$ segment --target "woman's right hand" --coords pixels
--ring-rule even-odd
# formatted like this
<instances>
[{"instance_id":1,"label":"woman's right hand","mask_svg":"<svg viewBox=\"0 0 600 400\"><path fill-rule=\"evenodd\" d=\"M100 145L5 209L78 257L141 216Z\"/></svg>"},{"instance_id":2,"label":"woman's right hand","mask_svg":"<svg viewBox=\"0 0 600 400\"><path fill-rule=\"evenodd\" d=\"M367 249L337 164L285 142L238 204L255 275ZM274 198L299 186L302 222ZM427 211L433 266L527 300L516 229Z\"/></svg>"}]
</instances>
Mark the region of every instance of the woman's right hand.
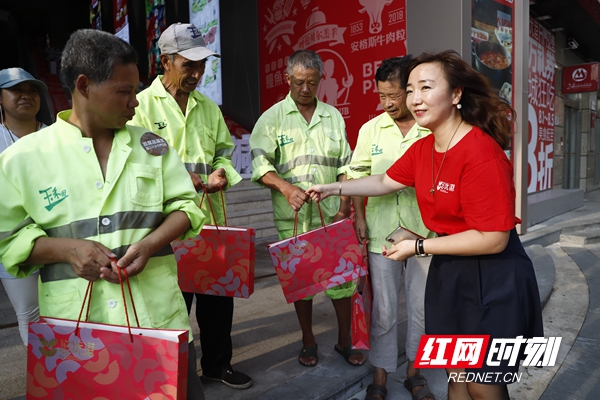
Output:
<instances>
[{"instance_id":1,"label":"woman's right hand","mask_svg":"<svg viewBox=\"0 0 600 400\"><path fill-rule=\"evenodd\" d=\"M320 184L309 187L305 192L313 201L317 202L317 203L330 196L331 194L327 192L327 187L331 185L330 184L326 185L327 184Z\"/></svg>"},{"instance_id":2,"label":"woman's right hand","mask_svg":"<svg viewBox=\"0 0 600 400\"><path fill-rule=\"evenodd\" d=\"M397 261L403 261L415 255L414 246L415 241L411 240L402 240L397 243L393 244L389 249L384 244L382 247L382 253L386 258L391 259Z\"/></svg>"}]
</instances>

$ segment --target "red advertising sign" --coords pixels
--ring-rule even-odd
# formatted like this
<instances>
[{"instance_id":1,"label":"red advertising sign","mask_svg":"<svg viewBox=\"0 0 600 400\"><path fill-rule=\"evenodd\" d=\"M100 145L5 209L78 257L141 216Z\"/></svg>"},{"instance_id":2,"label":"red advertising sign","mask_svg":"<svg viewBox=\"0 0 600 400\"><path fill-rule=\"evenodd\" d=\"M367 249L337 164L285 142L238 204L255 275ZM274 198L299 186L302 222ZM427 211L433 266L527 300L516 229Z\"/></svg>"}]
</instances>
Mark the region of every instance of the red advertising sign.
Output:
<instances>
[{"instance_id":1,"label":"red advertising sign","mask_svg":"<svg viewBox=\"0 0 600 400\"><path fill-rule=\"evenodd\" d=\"M529 177L528 194L552 188L554 127L555 113L554 107L555 101L554 75L555 71L555 38L553 34L542 26L535 19L530 18L529 62L528 97L529 142L528 147Z\"/></svg>"},{"instance_id":2,"label":"red advertising sign","mask_svg":"<svg viewBox=\"0 0 600 400\"><path fill-rule=\"evenodd\" d=\"M317 96L321 100L336 107L344 117L350 145L354 147L360 126L382 112L375 83L375 72L383 59L406 55L406 0L352 0L343 4L343 13L340 9L341 3L323 0L259 0L259 25L261 29L260 58L260 78L261 110L264 111L285 97L289 91L285 76L287 58L298 49L312 50L319 54L323 61L324 71Z\"/></svg>"},{"instance_id":3,"label":"red advertising sign","mask_svg":"<svg viewBox=\"0 0 600 400\"><path fill-rule=\"evenodd\" d=\"M119 37L125 41L130 43L129 36L128 13L127 0L113 0L113 19L115 31L115 35Z\"/></svg>"},{"instance_id":4,"label":"red advertising sign","mask_svg":"<svg viewBox=\"0 0 600 400\"><path fill-rule=\"evenodd\" d=\"M576 93L598 91L599 87L599 79L598 72L600 63L588 63L590 64L585 64L566 67L563 68L562 83L562 93Z\"/></svg>"}]
</instances>

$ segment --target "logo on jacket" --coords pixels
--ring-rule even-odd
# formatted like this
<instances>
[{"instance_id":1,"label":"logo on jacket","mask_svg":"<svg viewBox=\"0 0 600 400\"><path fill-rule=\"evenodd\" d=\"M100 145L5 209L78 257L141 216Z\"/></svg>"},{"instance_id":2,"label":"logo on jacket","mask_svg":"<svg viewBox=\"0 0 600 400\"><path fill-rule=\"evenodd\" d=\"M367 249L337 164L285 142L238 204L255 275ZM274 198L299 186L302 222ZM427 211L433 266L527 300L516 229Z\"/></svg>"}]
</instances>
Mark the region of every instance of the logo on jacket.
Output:
<instances>
[{"instance_id":1,"label":"logo on jacket","mask_svg":"<svg viewBox=\"0 0 600 400\"><path fill-rule=\"evenodd\" d=\"M60 192L54 187L49 187L49 188L42 190L37 191L41 194L46 196L43 198L49 202L45 207L49 212L57 205L63 201L68 197L66 190Z\"/></svg>"},{"instance_id":2,"label":"logo on jacket","mask_svg":"<svg viewBox=\"0 0 600 400\"><path fill-rule=\"evenodd\" d=\"M157 129L160 130L161 130L167 127L167 123L163 121L164 122L156 122L153 124L157 125Z\"/></svg>"},{"instance_id":3,"label":"logo on jacket","mask_svg":"<svg viewBox=\"0 0 600 400\"><path fill-rule=\"evenodd\" d=\"M374 156L379 155L383 153L383 149L378 147L378 145L374 143L372 145L372 154L370 155Z\"/></svg>"},{"instance_id":4,"label":"logo on jacket","mask_svg":"<svg viewBox=\"0 0 600 400\"><path fill-rule=\"evenodd\" d=\"M282 147L288 144L290 144L294 142L294 140L293 138L289 138L287 135L283 134L282 135L278 135L279 142Z\"/></svg>"}]
</instances>

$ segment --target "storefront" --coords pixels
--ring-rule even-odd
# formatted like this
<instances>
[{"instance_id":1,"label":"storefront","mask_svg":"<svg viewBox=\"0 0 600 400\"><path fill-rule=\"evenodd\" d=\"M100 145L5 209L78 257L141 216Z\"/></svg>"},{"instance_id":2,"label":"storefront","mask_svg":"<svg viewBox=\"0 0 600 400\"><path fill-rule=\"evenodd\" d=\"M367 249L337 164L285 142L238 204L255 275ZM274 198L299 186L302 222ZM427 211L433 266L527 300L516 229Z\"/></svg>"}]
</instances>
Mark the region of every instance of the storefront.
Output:
<instances>
[{"instance_id":1,"label":"storefront","mask_svg":"<svg viewBox=\"0 0 600 400\"><path fill-rule=\"evenodd\" d=\"M132 43L140 56L140 79L146 84L158 73L156 40L165 27L177 21L197 23L210 46L218 46L223 57L210 64L204 82L221 90L213 96L226 114L249 131L263 111L287 93L284 75L286 57L298 48L308 48L321 54L326 69L319 98L337 107L345 118L350 142L354 145L360 125L381 112L374 82L374 74L381 60L388 57L452 49L486 75L499 94L515 108L517 133L508 154L514 163L517 192L517 213L524 221L522 229L582 205L584 192L600 188L600 135L596 135L598 69L590 69L590 77L595 76L596 87L566 94L563 90L564 70L600 61L600 4L595 0L558 0L493 0L367 0L336 2L321 0L93 0L87 2L55 1L32 1L26 7L16 0L5 0L0 7L0 22L7 13L16 23L1 25L8 33L18 29L20 34L30 34L25 49L44 48L49 75L55 72L48 54L59 54L71 31L92 26L115 33ZM486 65L484 53L498 53L500 65ZM16 59L15 65L24 65L23 51L17 51L8 59ZM55 87L58 98L61 89Z\"/></svg>"}]
</instances>

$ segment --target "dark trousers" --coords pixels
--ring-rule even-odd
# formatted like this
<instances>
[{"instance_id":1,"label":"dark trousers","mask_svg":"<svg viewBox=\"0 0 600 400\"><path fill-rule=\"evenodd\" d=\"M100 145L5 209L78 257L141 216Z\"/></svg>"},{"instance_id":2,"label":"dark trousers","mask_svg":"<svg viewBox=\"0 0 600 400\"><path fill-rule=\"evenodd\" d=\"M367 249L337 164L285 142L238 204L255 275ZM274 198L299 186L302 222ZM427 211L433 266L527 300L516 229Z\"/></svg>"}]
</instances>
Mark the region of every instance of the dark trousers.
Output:
<instances>
[{"instance_id":1,"label":"dark trousers","mask_svg":"<svg viewBox=\"0 0 600 400\"><path fill-rule=\"evenodd\" d=\"M196 371L196 353L194 344L190 341L188 349L188 367L187 365L188 375L187 398L189 400L205 400L205 396L203 390L202 384L200 380Z\"/></svg>"},{"instance_id":2,"label":"dark trousers","mask_svg":"<svg viewBox=\"0 0 600 400\"><path fill-rule=\"evenodd\" d=\"M201 366L204 373L213 376L220 376L222 369L230 366L232 355L232 347L231 334L233 314L234 302L232 297L226 297L183 292L183 295L186 302L188 313L190 313L194 296L196 297L196 316L200 332L200 340L202 352Z\"/></svg>"}]
</instances>

